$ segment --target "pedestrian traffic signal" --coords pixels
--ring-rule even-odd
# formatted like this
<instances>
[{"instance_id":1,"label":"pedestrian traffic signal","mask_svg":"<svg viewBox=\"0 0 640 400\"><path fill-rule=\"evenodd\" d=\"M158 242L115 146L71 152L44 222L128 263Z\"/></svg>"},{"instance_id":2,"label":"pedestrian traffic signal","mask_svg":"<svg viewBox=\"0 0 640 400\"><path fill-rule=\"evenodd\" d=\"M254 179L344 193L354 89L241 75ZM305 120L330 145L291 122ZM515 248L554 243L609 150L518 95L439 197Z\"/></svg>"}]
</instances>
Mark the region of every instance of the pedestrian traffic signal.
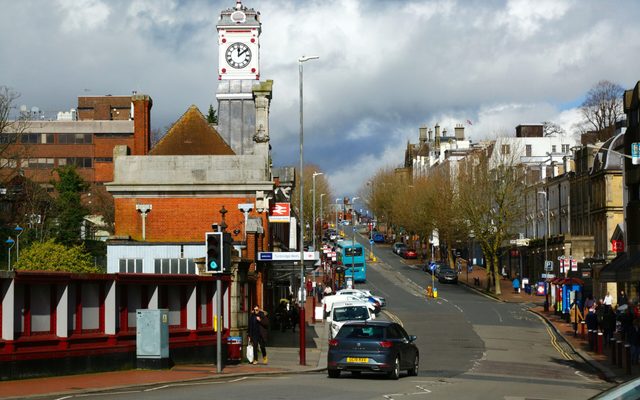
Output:
<instances>
[{"instance_id":1,"label":"pedestrian traffic signal","mask_svg":"<svg viewBox=\"0 0 640 400\"><path fill-rule=\"evenodd\" d=\"M206 271L212 273L219 273L223 272L224 261L223 240L223 232L210 232L206 234Z\"/></svg>"}]
</instances>

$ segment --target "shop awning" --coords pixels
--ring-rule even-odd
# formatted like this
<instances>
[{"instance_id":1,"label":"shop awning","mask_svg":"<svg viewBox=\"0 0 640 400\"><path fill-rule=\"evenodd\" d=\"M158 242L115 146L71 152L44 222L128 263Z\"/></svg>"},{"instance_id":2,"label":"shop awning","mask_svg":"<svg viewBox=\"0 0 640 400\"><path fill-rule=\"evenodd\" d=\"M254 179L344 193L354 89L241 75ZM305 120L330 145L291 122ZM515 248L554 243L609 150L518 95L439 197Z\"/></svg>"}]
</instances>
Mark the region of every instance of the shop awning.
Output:
<instances>
[{"instance_id":1,"label":"shop awning","mask_svg":"<svg viewBox=\"0 0 640 400\"><path fill-rule=\"evenodd\" d=\"M632 268L640 266L640 254L637 254L633 257L629 258L627 253L623 253L612 260L610 263L606 264L600 272L600 282L626 282L630 281Z\"/></svg>"}]
</instances>

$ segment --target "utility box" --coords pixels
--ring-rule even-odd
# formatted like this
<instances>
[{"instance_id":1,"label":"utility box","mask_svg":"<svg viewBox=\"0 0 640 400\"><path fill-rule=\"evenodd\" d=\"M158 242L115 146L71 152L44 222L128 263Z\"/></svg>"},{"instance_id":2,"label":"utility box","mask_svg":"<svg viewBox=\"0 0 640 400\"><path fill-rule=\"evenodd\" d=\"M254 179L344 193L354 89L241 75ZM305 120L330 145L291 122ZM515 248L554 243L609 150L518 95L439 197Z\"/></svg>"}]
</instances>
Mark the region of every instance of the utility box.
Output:
<instances>
[{"instance_id":1,"label":"utility box","mask_svg":"<svg viewBox=\"0 0 640 400\"><path fill-rule=\"evenodd\" d=\"M169 356L169 350L168 309L138 309L136 321L136 344L137 366L139 368L158 369L170 367Z\"/></svg>"}]
</instances>

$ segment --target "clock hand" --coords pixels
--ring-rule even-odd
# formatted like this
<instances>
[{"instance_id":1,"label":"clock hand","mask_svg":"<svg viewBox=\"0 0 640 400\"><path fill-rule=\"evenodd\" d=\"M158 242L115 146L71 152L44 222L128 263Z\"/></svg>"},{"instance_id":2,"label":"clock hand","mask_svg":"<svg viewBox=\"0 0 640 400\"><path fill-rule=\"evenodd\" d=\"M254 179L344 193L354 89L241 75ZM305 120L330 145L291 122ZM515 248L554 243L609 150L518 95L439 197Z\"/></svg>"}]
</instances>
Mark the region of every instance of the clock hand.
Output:
<instances>
[{"instance_id":1,"label":"clock hand","mask_svg":"<svg viewBox=\"0 0 640 400\"><path fill-rule=\"evenodd\" d=\"M248 51L248 48L244 48L241 52L239 48L238 51L238 57L242 56L242 55Z\"/></svg>"}]
</instances>

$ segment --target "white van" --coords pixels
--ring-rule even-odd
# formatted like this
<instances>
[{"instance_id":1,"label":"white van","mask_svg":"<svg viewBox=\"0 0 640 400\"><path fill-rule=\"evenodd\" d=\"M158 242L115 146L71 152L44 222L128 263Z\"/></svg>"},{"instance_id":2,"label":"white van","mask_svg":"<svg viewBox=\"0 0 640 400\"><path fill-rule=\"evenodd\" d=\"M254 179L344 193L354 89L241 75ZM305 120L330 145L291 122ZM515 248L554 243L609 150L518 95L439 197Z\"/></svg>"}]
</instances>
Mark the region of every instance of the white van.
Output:
<instances>
[{"instance_id":1,"label":"white van","mask_svg":"<svg viewBox=\"0 0 640 400\"><path fill-rule=\"evenodd\" d=\"M325 316L331 315L332 309L334 304L342 302L363 302L367 303L367 306L373 314L375 310L375 306L371 303L367 301L360 296L349 294L333 294L335 295L324 296L321 302L324 310Z\"/></svg>"},{"instance_id":2,"label":"white van","mask_svg":"<svg viewBox=\"0 0 640 400\"><path fill-rule=\"evenodd\" d=\"M370 310L366 301L347 301L345 302L335 302L327 319L330 324L330 330L329 334L330 338L334 338L344 323L350 321L362 321L375 319L375 315Z\"/></svg>"}]
</instances>

